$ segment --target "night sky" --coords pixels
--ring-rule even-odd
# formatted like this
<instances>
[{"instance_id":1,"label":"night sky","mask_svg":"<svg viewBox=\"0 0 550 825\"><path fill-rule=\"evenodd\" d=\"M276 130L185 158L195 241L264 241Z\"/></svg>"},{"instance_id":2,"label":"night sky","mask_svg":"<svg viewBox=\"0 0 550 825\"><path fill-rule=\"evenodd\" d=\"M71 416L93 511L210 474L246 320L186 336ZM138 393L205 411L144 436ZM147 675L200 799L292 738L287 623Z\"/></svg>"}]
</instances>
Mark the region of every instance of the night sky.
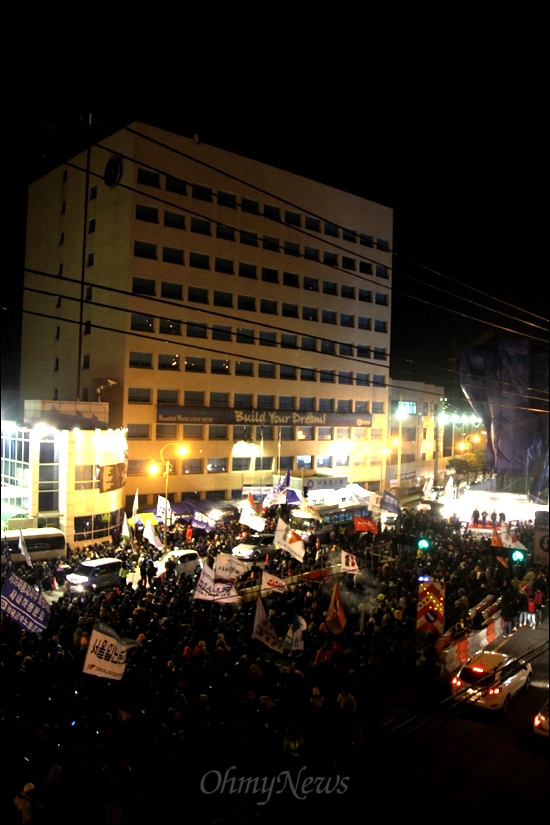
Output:
<instances>
[{"instance_id":1,"label":"night sky","mask_svg":"<svg viewBox=\"0 0 550 825\"><path fill-rule=\"evenodd\" d=\"M548 342L548 303L543 279L542 240L546 237L537 189L542 163L542 114L533 104L537 89L513 91L504 80L489 89L486 83L465 83L458 77L444 89L423 87L416 77L402 79L400 87L362 105L302 88L289 105L274 105L273 96L188 95L164 88L164 96L151 92L66 95L52 87L24 90L28 104L14 116L13 175L13 256L8 283L4 280L2 306L15 311L2 313L2 388L17 383L16 356L22 281L25 195L27 184L85 146L87 132L81 117L92 110L100 138L137 119L236 152L386 205L394 209L394 252L392 354L391 378L439 384L463 407L455 361L463 346L484 335L521 334Z\"/></svg>"}]
</instances>

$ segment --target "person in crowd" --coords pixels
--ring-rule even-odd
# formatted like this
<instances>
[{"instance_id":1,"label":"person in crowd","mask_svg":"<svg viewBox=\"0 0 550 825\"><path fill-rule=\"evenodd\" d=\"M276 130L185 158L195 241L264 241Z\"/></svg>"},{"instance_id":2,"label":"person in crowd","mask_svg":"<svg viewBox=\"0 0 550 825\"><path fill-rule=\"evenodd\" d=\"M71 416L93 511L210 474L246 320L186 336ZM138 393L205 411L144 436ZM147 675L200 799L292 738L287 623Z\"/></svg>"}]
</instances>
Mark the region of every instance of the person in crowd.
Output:
<instances>
[{"instance_id":1,"label":"person in crowd","mask_svg":"<svg viewBox=\"0 0 550 825\"><path fill-rule=\"evenodd\" d=\"M479 526L480 516L480 512L478 508L475 508L472 514L472 525L475 529Z\"/></svg>"},{"instance_id":2,"label":"person in crowd","mask_svg":"<svg viewBox=\"0 0 550 825\"><path fill-rule=\"evenodd\" d=\"M35 788L34 784L29 782L25 784L22 790L16 794L13 802L20 816L20 821L23 825L27 825L35 821L34 815L35 807L35 801L34 796L35 792Z\"/></svg>"}]
</instances>

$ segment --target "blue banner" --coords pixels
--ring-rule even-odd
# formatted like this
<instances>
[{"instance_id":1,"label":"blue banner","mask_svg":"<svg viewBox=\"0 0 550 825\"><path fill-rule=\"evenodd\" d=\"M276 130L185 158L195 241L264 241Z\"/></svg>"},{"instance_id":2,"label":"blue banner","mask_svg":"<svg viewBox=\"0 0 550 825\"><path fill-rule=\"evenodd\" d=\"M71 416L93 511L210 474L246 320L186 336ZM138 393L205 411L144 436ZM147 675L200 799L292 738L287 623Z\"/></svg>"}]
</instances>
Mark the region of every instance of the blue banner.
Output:
<instances>
[{"instance_id":1,"label":"blue banner","mask_svg":"<svg viewBox=\"0 0 550 825\"><path fill-rule=\"evenodd\" d=\"M38 635L48 627L50 619L50 608L48 602L33 586L12 573L7 578L1 590L1 610L22 628L31 633Z\"/></svg>"},{"instance_id":2,"label":"blue banner","mask_svg":"<svg viewBox=\"0 0 550 825\"><path fill-rule=\"evenodd\" d=\"M397 497L386 491L384 491L380 504L380 508L398 515L401 513L401 509L399 501Z\"/></svg>"}]
</instances>

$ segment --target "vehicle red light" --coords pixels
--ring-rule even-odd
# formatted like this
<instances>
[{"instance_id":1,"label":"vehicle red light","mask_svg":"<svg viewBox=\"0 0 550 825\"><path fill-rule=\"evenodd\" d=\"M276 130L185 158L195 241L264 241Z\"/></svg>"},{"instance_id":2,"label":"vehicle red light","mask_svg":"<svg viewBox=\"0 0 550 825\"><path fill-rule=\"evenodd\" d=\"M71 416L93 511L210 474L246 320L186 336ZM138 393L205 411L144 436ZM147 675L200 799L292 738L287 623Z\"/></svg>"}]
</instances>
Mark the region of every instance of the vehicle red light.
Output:
<instances>
[{"instance_id":1,"label":"vehicle red light","mask_svg":"<svg viewBox=\"0 0 550 825\"><path fill-rule=\"evenodd\" d=\"M501 688L500 687L496 687L494 688L490 688L488 692L490 696L491 695L497 695L501 692Z\"/></svg>"},{"instance_id":2,"label":"vehicle red light","mask_svg":"<svg viewBox=\"0 0 550 825\"><path fill-rule=\"evenodd\" d=\"M539 714L537 714L534 720L534 725L535 727L539 727L541 724L541 719Z\"/></svg>"}]
</instances>

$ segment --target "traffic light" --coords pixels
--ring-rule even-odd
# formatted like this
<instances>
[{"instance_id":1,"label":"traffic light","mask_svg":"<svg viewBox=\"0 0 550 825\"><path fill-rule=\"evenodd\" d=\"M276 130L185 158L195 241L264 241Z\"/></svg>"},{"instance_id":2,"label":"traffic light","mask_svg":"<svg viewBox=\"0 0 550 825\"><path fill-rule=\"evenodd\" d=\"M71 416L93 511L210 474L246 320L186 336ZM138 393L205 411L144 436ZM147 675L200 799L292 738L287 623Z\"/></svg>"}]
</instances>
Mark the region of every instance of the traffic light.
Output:
<instances>
[{"instance_id":1,"label":"traffic light","mask_svg":"<svg viewBox=\"0 0 550 825\"><path fill-rule=\"evenodd\" d=\"M424 537L420 537L417 542L417 546L418 550L425 551L429 549L431 545L430 540Z\"/></svg>"},{"instance_id":2,"label":"traffic light","mask_svg":"<svg viewBox=\"0 0 550 825\"><path fill-rule=\"evenodd\" d=\"M520 563L524 561L525 559L525 553L523 550L519 549L513 549L512 553L511 554L512 561L516 563Z\"/></svg>"}]
</instances>

